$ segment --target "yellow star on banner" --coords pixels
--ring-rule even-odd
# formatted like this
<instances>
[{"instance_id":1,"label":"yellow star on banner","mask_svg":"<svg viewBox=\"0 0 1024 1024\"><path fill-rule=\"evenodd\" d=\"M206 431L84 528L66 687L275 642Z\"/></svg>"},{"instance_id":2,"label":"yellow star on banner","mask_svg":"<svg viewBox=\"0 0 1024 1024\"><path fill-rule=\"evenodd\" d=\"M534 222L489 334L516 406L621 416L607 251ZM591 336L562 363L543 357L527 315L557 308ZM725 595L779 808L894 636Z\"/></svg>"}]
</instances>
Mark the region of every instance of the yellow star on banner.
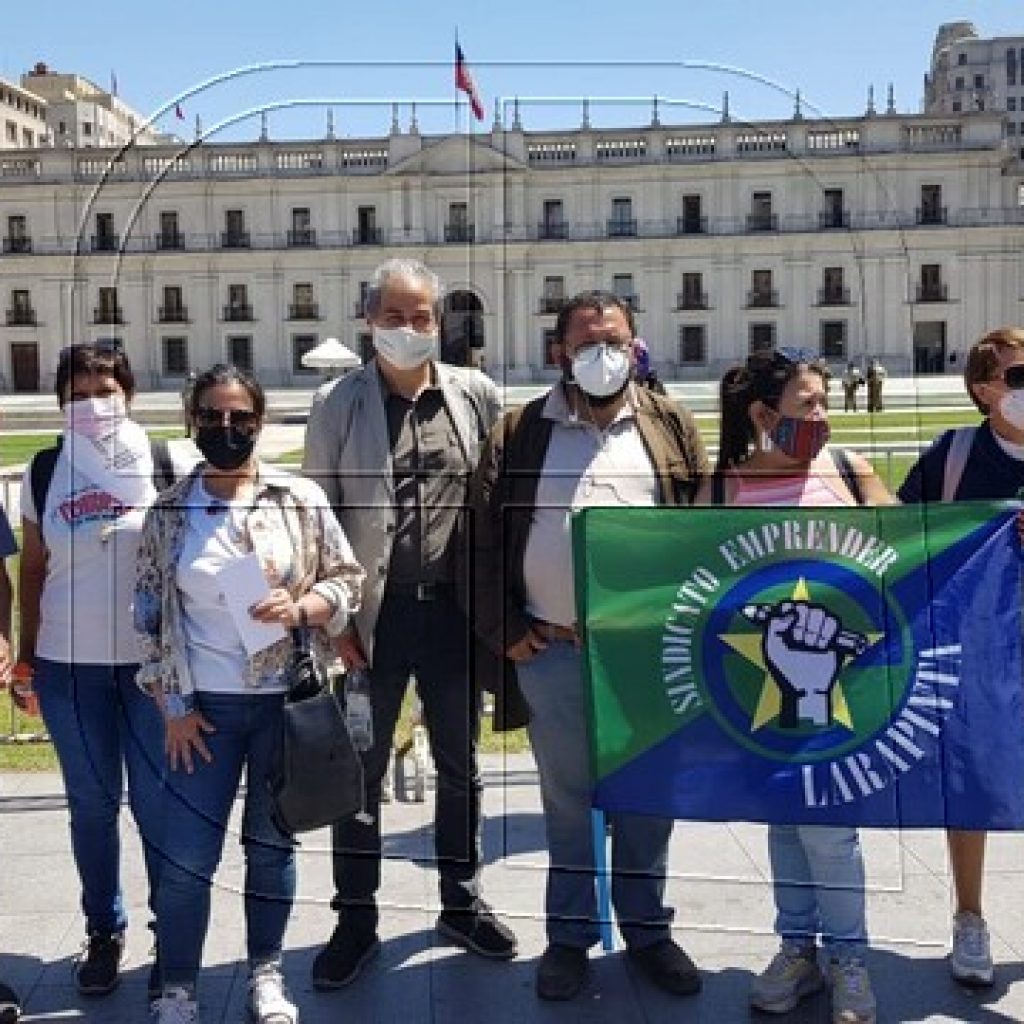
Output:
<instances>
[{"instance_id":1,"label":"yellow star on banner","mask_svg":"<svg viewBox=\"0 0 1024 1024\"><path fill-rule=\"evenodd\" d=\"M781 709L781 694L764 661L761 632L733 633L720 635L719 639L765 673L756 710L751 722L751 732L755 732L777 718ZM831 694L833 718L851 731L855 731L851 715L841 684L838 680ZM805 578L800 577L791 593L791 600L807 602L811 600L809 589ZM873 646L884 635L880 633L868 633L868 647Z\"/></svg>"}]
</instances>

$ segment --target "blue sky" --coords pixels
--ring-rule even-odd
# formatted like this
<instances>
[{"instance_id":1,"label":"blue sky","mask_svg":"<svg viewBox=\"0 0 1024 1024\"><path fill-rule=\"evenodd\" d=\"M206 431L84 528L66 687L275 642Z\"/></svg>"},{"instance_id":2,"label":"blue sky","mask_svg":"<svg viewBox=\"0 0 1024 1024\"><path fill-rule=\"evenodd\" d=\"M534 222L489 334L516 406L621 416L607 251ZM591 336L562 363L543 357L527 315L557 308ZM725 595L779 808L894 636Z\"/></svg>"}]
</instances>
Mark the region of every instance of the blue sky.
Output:
<instances>
[{"instance_id":1,"label":"blue sky","mask_svg":"<svg viewBox=\"0 0 1024 1024\"><path fill-rule=\"evenodd\" d=\"M38 59L58 70L76 70L106 87L115 71L121 97L147 115L211 78L254 64L259 70L225 80L183 100L185 124L165 113L160 125L188 136L198 113L206 130L221 121L242 118L221 133L222 138L255 138L259 119L244 114L264 104L286 104L268 116L271 137L321 137L330 103L340 135L381 135L389 129L391 100L402 101L400 124L408 124L408 102L417 100L421 131L443 133L468 122L466 107L455 110L451 64L455 26L490 116L495 98L520 97L524 128L573 127L579 123L579 96L594 97L591 114L594 127L647 123L653 94L660 96L663 123L685 123L713 119L727 88L734 117L751 120L790 116L793 90L800 88L809 114L848 115L863 112L868 85L875 84L876 105L883 108L887 83L893 81L898 111L917 111L936 27L945 20L971 19L983 35L1024 33L1024 5L1020 1L975 3L940 0L791 0L782 4L744 0L558 3L523 0L505 4L431 2L376 4L329 3L325 0L176 1L153 4L108 0L96 4L51 0L43 9L22 3L5 5L0 51L0 75L15 80ZM265 68L264 62L297 61L297 67ZM311 68L308 61L338 62Z\"/></svg>"}]
</instances>

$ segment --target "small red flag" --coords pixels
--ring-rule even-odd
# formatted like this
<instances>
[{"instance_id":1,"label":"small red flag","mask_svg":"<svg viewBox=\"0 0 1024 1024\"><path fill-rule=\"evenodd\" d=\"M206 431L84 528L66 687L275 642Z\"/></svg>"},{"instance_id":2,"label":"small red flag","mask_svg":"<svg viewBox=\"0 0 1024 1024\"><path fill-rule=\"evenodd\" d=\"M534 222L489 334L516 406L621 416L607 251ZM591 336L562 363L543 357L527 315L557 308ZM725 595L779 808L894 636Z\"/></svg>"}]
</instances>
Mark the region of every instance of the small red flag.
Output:
<instances>
[{"instance_id":1,"label":"small red flag","mask_svg":"<svg viewBox=\"0 0 1024 1024\"><path fill-rule=\"evenodd\" d=\"M176 103L175 108L175 115L177 119L184 120L185 116L180 103Z\"/></svg>"},{"instance_id":2,"label":"small red flag","mask_svg":"<svg viewBox=\"0 0 1024 1024\"><path fill-rule=\"evenodd\" d=\"M484 107L471 74L466 64L463 52L460 45L456 42L455 83L456 87L467 94L473 113L477 120L484 120Z\"/></svg>"}]
</instances>

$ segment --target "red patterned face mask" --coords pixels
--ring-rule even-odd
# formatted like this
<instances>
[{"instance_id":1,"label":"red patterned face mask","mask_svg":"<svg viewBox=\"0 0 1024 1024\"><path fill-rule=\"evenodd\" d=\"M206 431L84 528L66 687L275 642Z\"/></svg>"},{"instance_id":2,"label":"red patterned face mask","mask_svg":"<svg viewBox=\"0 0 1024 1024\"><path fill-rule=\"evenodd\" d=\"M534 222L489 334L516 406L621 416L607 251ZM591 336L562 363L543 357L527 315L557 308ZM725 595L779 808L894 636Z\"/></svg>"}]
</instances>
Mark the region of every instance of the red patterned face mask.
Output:
<instances>
[{"instance_id":1,"label":"red patterned face mask","mask_svg":"<svg viewBox=\"0 0 1024 1024\"><path fill-rule=\"evenodd\" d=\"M826 445L830 436L830 426L827 420L813 419L801 419L781 415L769 435L773 444L780 450L792 458L804 462L811 462Z\"/></svg>"}]
</instances>

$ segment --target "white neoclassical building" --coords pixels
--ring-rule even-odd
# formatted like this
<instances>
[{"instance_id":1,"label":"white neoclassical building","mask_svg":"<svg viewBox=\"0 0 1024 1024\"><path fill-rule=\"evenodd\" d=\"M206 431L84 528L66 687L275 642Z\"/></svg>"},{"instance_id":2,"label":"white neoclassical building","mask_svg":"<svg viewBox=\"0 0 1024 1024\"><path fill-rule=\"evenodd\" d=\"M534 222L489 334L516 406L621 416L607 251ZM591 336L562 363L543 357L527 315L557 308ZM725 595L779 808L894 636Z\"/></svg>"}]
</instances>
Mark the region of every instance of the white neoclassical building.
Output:
<instances>
[{"instance_id":1,"label":"white neoclassical building","mask_svg":"<svg viewBox=\"0 0 1024 1024\"><path fill-rule=\"evenodd\" d=\"M269 386L305 383L301 354L328 335L366 349L362 299L374 266L391 254L425 259L448 285L444 350L449 359L482 358L490 372L511 382L551 378L547 344L561 303L577 290L604 286L628 300L664 377L710 377L755 347L786 343L814 347L836 364L877 354L893 372L960 372L965 347L986 328L1024 319L1024 167L1005 141L1003 115L986 111L904 116L888 111L832 120L794 119L768 123L662 124L655 109L643 127L595 128L542 132L524 130L517 112L481 135L420 135L414 117L381 138L352 138L136 147L115 160L116 150L49 149L0 154L0 381L4 390L48 389L60 347L81 339L120 338L144 387L179 387L184 374L225 358L252 366Z\"/></svg>"}]
</instances>

